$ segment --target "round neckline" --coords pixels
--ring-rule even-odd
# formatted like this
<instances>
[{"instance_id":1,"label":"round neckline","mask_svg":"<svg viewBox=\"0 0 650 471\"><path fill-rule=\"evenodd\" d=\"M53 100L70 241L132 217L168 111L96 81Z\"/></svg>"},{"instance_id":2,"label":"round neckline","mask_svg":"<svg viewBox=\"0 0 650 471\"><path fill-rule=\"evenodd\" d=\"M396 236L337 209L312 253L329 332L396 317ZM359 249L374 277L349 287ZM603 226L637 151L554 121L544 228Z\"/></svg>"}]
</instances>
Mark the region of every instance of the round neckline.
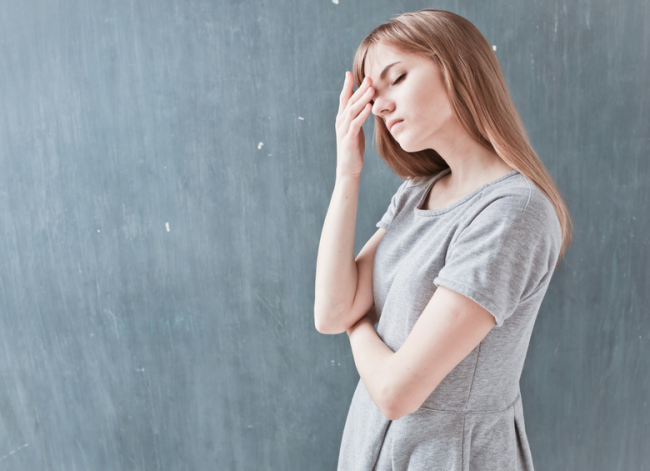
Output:
<instances>
[{"instance_id":1,"label":"round neckline","mask_svg":"<svg viewBox=\"0 0 650 471\"><path fill-rule=\"evenodd\" d=\"M519 173L517 170L513 170L490 182L484 184L462 198L443 208L429 210L420 208L425 198L429 195L436 182L444 176L450 173L452 169L448 168L435 175L428 184L424 185L426 188L415 207L414 211L416 215L429 217L444 214L456 208L475 196L486 188Z\"/></svg>"}]
</instances>

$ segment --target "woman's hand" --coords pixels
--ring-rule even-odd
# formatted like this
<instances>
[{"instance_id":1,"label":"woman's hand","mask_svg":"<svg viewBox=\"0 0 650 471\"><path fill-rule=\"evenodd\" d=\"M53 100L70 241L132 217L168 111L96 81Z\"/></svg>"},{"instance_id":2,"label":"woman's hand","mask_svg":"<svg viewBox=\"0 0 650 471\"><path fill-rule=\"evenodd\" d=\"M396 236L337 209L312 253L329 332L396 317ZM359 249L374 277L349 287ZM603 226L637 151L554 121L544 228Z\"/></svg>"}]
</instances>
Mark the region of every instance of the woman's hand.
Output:
<instances>
[{"instance_id":1,"label":"woman's hand","mask_svg":"<svg viewBox=\"0 0 650 471\"><path fill-rule=\"evenodd\" d=\"M362 126L369 115L372 108L370 101L374 95L374 90L371 86L371 79L366 77L359 88L353 93L353 79L352 74L346 71L346 77L340 97L339 110L336 119L337 151L337 176L360 176L363 165L363 155L365 151L365 138Z\"/></svg>"}]
</instances>

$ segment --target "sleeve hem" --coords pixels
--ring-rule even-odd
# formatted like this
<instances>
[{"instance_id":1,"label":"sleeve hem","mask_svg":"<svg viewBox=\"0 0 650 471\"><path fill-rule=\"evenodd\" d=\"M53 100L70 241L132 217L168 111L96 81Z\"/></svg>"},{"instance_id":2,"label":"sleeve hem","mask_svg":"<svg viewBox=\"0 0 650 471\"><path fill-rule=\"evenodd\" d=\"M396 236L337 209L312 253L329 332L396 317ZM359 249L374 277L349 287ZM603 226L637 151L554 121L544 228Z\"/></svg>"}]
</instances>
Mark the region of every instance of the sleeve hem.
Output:
<instances>
[{"instance_id":1,"label":"sleeve hem","mask_svg":"<svg viewBox=\"0 0 650 471\"><path fill-rule=\"evenodd\" d=\"M387 223L382 220L382 221L377 222L376 227L383 228L387 231L390 224Z\"/></svg>"},{"instance_id":2,"label":"sleeve hem","mask_svg":"<svg viewBox=\"0 0 650 471\"><path fill-rule=\"evenodd\" d=\"M503 325L504 320L501 315L497 315L498 309L496 305L488 298L479 292L460 283L444 278L436 277L433 282L436 286L443 286L459 293L471 299L490 312L495 319L497 328Z\"/></svg>"}]
</instances>

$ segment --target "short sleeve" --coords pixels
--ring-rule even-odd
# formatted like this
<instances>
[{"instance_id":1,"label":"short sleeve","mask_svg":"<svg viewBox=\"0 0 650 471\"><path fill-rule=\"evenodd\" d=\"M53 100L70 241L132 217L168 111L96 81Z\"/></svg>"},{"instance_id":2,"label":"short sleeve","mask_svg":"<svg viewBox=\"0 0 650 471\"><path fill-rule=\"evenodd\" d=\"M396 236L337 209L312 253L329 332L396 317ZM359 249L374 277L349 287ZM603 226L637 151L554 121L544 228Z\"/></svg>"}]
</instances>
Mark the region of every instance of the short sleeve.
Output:
<instances>
[{"instance_id":1,"label":"short sleeve","mask_svg":"<svg viewBox=\"0 0 650 471\"><path fill-rule=\"evenodd\" d=\"M399 205L400 197L403 192L404 188L410 183L410 180L405 180L400 186L396 192L393 196L390 204L385 213L379 222L377 222L376 227L380 227L387 230L398 211Z\"/></svg>"},{"instance_id":2,"label":"short sleeve","mask_svg":"<svg viewBox=\"0 0 650 471\"><path fill-rule=\"evenodd\" d=\"M452 240L448 249L444 266L433 281L438 286L444 286L468 297L487 309L495 318L499 327L516 309L521 300L535 292L555 266L561 241L561 230L554 208L547 200L531 202L528 195L513 195L500 197L491 202L462 227Z\"/></svg>"}]
</instances>

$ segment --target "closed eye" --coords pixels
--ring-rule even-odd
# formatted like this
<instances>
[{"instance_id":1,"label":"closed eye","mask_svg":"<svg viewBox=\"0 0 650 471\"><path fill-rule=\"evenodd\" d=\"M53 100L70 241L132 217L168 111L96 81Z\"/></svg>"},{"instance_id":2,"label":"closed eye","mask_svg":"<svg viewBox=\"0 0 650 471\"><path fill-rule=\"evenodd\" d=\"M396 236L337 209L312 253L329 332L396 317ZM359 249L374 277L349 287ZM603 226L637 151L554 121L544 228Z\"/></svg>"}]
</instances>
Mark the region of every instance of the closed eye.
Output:
<instances>
[{"instance_id":1,"label":"closed eye","mask_svg":"<svg viewBox=\"0 0 650 471\"><path fill-rule=\"evenodd\" d=\"M401 81L406 75L407 74L402 74L394 81L392 85L395 85ZM371 107L372 106L374 106L374 100L370 100Z\"/></svg>"}]
</instances>

